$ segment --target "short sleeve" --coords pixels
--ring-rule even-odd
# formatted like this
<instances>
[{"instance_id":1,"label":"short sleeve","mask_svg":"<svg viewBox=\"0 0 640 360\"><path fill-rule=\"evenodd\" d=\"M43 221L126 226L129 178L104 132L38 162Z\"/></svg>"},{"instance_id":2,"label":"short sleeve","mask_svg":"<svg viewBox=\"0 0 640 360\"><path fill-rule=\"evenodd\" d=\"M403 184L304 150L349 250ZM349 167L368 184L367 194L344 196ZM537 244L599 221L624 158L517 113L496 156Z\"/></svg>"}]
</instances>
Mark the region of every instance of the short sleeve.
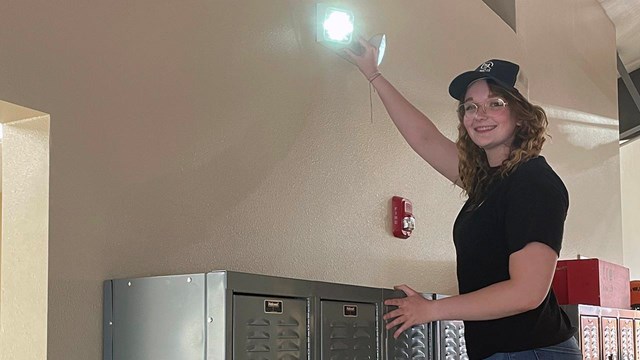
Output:
<instances>
[{"instance_id":1,"label":"short sleeve","mask_svg":"<svg viewBox=\"0 0 640 360\"><path fill-rule=\"evenodd\" d=\"M533 174L528 178L520 178L515 181L507 192L505 214L506 240L509 254L519 251L531 242L540 242L549 246L559 255L561 250L564 226L568 208L568 194L561 180L557 177L543 176L539 174Z\"/></svg>"}]
</instances>

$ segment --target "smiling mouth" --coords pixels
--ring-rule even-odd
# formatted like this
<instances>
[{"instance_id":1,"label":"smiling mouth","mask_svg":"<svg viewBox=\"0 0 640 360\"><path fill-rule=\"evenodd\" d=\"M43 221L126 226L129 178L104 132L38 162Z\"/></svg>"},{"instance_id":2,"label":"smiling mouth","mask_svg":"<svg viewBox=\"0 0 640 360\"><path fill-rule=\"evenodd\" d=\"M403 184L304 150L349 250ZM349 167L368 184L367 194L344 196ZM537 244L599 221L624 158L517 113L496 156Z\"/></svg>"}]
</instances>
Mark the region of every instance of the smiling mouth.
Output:
<instances>
[{"instance_id":1,"label":"smiling mouth","mask_svg":"<svg viewBox=\"0 0 640 360\"><path fill-rule=\"evenodd\" d=\"M492 130L496 128L498 126L482 126L474 128L475 131L478 132L482 133L483 132L487 132Z\"/></svg>"}]
</instances>

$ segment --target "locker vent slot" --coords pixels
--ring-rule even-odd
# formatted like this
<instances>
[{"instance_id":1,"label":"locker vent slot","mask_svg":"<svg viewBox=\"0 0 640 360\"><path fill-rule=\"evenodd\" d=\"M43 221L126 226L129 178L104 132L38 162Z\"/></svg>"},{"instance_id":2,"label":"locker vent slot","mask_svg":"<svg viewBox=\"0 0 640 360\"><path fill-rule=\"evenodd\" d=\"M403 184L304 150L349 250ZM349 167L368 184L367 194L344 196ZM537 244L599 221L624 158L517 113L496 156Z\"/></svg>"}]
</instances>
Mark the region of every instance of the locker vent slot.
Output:
<instances>
[{"instance_id":1,"label":"locker vent slot","mask_svg":"<svg viewBox=\"0 0 640 360\"><path fill-rule=\"evenodd\" d=\"M292 326L294 327L299 326L299 322L292 318L290 318L286 320L279 320L278 322L278 326Z\"/></svg>"},{"instance_id":2,"label":"locker vent slot","mask_svg":"<svg viewBox=\"0 0 640 360\"><path fill-rule=\"evenodd\" d=\"M247 347L247 351L250 352L269 352L271 351L269 347L266 345L250 345Z\"/></svg>"},{"instance_id":3,"label":"locker vent slot","mask_svg":"<svg viewBox=\"0 0 640 360\"><path fill-rule=\"evenodd\" d=\"M270 338L270 334L266 332L262 331L258 331L254 332L249 332L248 339L268 339Z\"/></svg>"},{"instance_id":4,"label":"locker vent slot","mask_svg":"<svg viewBox=\"0 0 640 360\"><path fill-rule=\"evenodd\" d=\"M282 342L279 347L279 351L298 351L301 349L300 348L297 344L292 341L284 341L286 342Z\"/></svg>"},{"instance_id":5,"label":"locker vent slot","mask_svg":"<svg viewBox=\"0 0 640 360\"><path fill-rule=\"evenodd\" d=\"M269 320L265 319L250 319L248 323L249 326L270 326L270 324Z\"/></svg>"}]
</instances>

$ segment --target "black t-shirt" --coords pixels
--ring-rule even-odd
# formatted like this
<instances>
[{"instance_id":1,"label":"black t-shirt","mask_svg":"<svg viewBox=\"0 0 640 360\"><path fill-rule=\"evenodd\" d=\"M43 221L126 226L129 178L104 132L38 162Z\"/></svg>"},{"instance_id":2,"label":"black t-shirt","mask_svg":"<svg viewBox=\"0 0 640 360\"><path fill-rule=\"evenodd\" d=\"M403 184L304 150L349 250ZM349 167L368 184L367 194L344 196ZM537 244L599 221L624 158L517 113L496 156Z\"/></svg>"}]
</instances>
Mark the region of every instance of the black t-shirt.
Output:
<instances>
[{"instance_id":1,"label":"black t-shirt","mask_svg":"<svg viewBox=\"0 0 640 360\"><path fill-rule=\"evenodd\" d=\"M455 222L453 234L457 255L457 273L460 293L465 294L509 279L509 256L525 247L529 242L542 242L560 254L564 224L568 207L568 193L562 181L543 158L539 156L522 164L512 173L503 179L497 180L490 186L483 202L472 211L468 202L464 205ZM484 321L465 321L465 335L468 353L471 359L481 359L499 352L514 352L554 345L570 338L575 333L566 314L560 308L551 289L540 306L527 312L499 319Z\"/></svg>"}]
</instances>

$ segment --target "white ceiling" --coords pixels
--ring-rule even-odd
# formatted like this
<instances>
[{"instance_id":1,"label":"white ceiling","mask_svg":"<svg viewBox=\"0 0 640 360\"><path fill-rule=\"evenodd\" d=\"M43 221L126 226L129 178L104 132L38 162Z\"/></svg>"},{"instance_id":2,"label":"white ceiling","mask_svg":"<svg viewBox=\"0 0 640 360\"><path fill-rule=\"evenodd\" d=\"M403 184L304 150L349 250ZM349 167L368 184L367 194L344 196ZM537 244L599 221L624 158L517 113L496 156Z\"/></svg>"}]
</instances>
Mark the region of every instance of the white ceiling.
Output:
<instances>
[{"instance_id":1,"label":"white ceiling","mask_svg":"<svg viewBox=\"0 0 640 360\"><path fill-rule=\"evenodd\" d=\"M616 30L616 46L621 59L628 73L640 68L640 0L598 0L615 26Z\"/></svg>"}]
</instances>

